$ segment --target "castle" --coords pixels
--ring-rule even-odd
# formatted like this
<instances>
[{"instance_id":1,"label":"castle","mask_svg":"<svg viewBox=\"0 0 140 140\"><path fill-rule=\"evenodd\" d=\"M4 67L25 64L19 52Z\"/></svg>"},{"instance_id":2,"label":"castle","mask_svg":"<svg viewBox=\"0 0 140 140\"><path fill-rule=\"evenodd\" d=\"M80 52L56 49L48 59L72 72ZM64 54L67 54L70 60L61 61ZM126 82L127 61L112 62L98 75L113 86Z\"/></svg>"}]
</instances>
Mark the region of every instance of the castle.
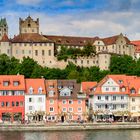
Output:
<instances>
[{"instance_id":1,"label":"castle","mask_svg":"<svg viewBox=\"0 0 140 140\"><path fill-rule=\"evenodd\" d=\"M40 65L52 68L60 68L62 69L66 67L69 62L73 62L75 65L80 66L86 67L97 66L102 70L107 70L109 69L110 59L112 54L123 55L125 54L134 57L135 51L135 47L130 41L127 37L122 34L105 38L93 37L82 37L64 36L60 36L44 35L40 34L39 27L39 21L38 17L37 20L33 20L29 15L25 20L20 18L19 21L19 34L15 36L11 39L8 38L8 26L6 20L7 19L1 19L0 22L0 54L6 53L9 57L15 56L14 57L22 61L23 57L29 57L33 59L39 63ZM96 54L93 54L89 56L77 56L75 59L69 58L66 60L61 60L61 61L57 59L57 55L60 51L62 47L62 46L68 48L78 48L82 50L88 43L92 44L95 48L96 50Z\"/></svg>"}]
</instances>

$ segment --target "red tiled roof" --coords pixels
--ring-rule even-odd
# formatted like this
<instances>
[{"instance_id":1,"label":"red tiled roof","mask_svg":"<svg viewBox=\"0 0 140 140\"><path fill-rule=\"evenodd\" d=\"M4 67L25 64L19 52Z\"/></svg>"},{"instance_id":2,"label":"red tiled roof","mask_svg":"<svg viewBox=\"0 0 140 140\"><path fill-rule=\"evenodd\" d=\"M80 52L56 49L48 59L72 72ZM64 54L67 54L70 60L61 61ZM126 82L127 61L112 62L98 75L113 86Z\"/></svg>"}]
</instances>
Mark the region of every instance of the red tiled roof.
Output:
<instances>
[{"instance_id":1,"label":"red tiled roof","mask_svg":"<svg viewBox=\"0 0 140 140\"><path fill-rule=\"evenodd\" d=\"M114 35L116 36L106 37L108 38L103 38L102 41L107 45L115 44L117 40L120 35ZM131 44L130 40L126 37L124 36L125 39L127 44Z\"/></svg>"},{"instance_id":2,"label":"red tiled roof","mask_svg":"<svg viewBox=\"0 0 140 140\"><path fill-rule=\"evenodd\" d=\"M43 43L48 42L53 42L51 41L43 36L44 35L41 35L37 33L23 33L21 34L20 34L14 37L12 40L13 43L17 43L28 42L26 43L30 42L29 43L35 42L40 43L45 42Z\"/></svg>"},{"instance_id":3,"label":"red tiled roof","mask_svg":"<svg viewBox=\"0 0 140 140\"><path fill-rule=\"evenodd\" d=\"M81 37L67 36L61 36L49 35L45 35L43 36L51 40L52 40L57 44L71 45L78 46L83 46L88 44L86 43L94 43L95 40L99 39L99 37Z\"/></svg>"},{"instance_id":4,"label":"red tiled roof","mask_svg":"<svg viewBox=\"0 0 140 140\"><path fill-rule=\"evenodd\" d=\"M140 40L136 40L138 41L131 41L131 43L135 45L135 52L140 52Z\"/></svg>"},{"instance_id":5,"label":"red tiled roof","mask_svg":"<svg viewBox=\"0 0 140 140\"><path fill-rule=\"evenodd\" d=\"M41 86L42 90L42 94L46 94L45 83L45 79L27 79L25 80L26 86L26 91L24 91L28 94L29 94L29 90L31 86L33 89L33 94L39 94L38 91L38 90Z\"/></svg>"},{"instance_id":6,"label":"red tiled roof","mask_svg":"<svg viewBox=\"0 0 140 140\"><path fill-rule=\"evenodd\" d=\"M0 42L9 42L10 41L6 33L5 33L2 38Z\"/></svg>"},{"instance_id":7,"label":"red tiled roof","mask_svg":"<svg viewBox=\"0 0 140 140\"><path fill-rule=\"evenodd\" d=\"M0 75L0 90L25 90L25 80L23 75ZM15 86L14 87L14 82L19 82L19 85ZM4 82L8 82L8 85L6 86L4 86Z\"/></svg>"},{"instance_id":8,"label":"red tiled roof","mask_svg":"<svg viewBox=\"0 0 140 140\"><path fill-rule=\"evenodd\" d=\"M81 85L82 90L81 88L82 92L83 92L87 94L91 93L90 92L90 89L97 85L97 82L82 82Z\"/></svg>"},{"instance_id":9,"label":"red tiled roof","mask_svg":"<svg viewBox=\"0 0 140 140\"><path fill-rule=\"evenodd\" d=\"M130 94L130 80L132 82L133 80L133 83L136 78L137 80L137 77L135 76L119 75L108 75L100 81L97 85L96 90L94 93L97 94L104 94L101 90L102 85L110 78L114 80L119 86L120 87L125 87L126 89L126 91L124 92L119 91L121 92L114 92L111 94ZM111 92L107 93L109 92L104 92L109 94ZM121 79L122 83L119 82Z\"/></svg>"}]
</instances>

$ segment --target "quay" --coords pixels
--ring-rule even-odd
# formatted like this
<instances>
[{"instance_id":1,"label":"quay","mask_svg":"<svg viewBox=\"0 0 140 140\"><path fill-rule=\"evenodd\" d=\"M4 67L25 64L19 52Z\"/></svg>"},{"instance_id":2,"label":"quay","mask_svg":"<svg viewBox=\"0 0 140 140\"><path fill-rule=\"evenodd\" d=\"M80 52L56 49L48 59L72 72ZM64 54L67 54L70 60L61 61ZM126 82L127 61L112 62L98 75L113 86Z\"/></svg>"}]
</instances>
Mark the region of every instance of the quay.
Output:
<instances>
[{"instance_id":1,"label":"quay","mask_svg":"<svg viewBox=\"0 0 140 140\"><path fill-rule=\"evenodd\" d=\"M21 124L0 124L0 131L27 131L25 132L30 131L37 131L35 132L44 131L80 131L97 130L118 130L123 129L121 130L126 129L124 130L132 129L130 130L135 129L140 129L140 123L87 123L79 124L75 123L71 124L65 123L62 123L58 124L52 124L48 125L44 124L23 124L25 125Z\"/></svg>"}]
</instances>

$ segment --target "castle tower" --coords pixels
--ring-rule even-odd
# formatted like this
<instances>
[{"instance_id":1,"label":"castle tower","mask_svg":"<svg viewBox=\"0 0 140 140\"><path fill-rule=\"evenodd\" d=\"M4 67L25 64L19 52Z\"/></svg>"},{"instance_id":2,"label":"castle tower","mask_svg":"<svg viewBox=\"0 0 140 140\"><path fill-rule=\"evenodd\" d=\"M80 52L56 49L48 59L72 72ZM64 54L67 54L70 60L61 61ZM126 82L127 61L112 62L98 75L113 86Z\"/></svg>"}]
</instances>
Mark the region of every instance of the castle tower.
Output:
<instances>
[{"instance_id":1,"label":"castle tower","mask_svg":"<svg viewBox=\"0 0 140 140\"><path fill-rule=\"evenodd\" d=\"M0 41L4 35L5 33L8 37L8 27L7 23L6 18L1 18L0 21Z\"/></svg>"},{"instance_id":2,"label":"castle tower","mask_svg":"<svg viewBox=\"0 0 140 140\"><path fill-rule=\"evenodd\" d=\"M19 21L19 30L20 34L23 33L39 33L39 18L36 19L38 20L34 20L29 16L24 20L20 18Z\"/></svg>"}]
</instances>

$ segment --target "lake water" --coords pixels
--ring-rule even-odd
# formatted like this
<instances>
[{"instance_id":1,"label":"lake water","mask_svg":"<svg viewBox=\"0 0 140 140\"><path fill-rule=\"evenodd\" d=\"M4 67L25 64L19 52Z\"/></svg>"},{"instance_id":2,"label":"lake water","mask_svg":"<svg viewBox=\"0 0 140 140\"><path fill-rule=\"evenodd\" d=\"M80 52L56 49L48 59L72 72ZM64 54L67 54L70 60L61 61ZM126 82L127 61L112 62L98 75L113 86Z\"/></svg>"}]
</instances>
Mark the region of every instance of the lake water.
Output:
<instances>
[{"instance_id":1,"label":"lake water","mask_svg":"<svg viewBox=\"0 0 140 140\"><path fill-rule=\"evenodd\" d=\"M101 130L97 131L93 130L94 131L81 131L61 132L0 132L0 140L139 140L140 138L140 130L107 130L103 131Z\"/></svg>"}]
</instances>

